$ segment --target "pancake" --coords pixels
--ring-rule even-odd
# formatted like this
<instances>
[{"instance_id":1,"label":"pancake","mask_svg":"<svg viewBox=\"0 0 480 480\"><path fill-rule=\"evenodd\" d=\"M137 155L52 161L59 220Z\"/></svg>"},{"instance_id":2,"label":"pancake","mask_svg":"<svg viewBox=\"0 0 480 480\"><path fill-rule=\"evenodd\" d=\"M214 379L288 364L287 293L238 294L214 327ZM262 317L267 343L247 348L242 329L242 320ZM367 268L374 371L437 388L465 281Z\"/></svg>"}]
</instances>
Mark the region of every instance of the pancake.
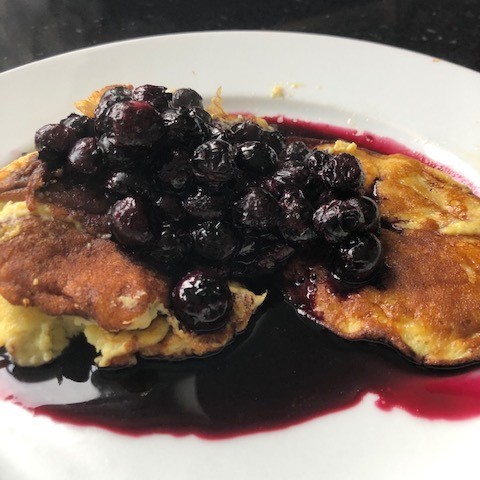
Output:
<instances>
[{"instance_id":1,"label":"pancake","mask_svg":"<svg viewBox=\"0 0 480 480\"><path fill-rule=\"evenodd\" d=\"M37 366L49 362L61 354L71 338L83 332L86 338L100 354L96 361L101 367L131 365L136 363L136 354L176 359L209 354L221 349L246 328L251 317L265 296L254 294L238 283L229 284L233 299L233 307L225 327L217 331L199 334L181 329L178 321L170 310L170 295L171 287L169 279L154 272L124 253L107 235L98 235L98 218L103 218L101 213L94 214L76 210L63 201L59 202L59 190L38 190L39 184L36 174L41 167L34 153L13 162L0 171L0 330L0 346L4 346L15 363L22 366Z\"/></svg>"},{"instance_id":2,"label":"pancake","mask_svg":"<svg viewBox=\"0 0 480 480\"><path fill-rule=\"evenodd\" d=\"M353 340L369 340L387 343L419 363L432 366L455 366L480 360L480 200L466 187L453 180L449 175L403 155L382 155L358 148L344 142L338 142L334 145L324 146L334 152L353 151L362 164L367 174L366 187L378 200L382 219L389 229L383 229L380 236L384 250L386 270L374 285L365 286L356 291L344 291L336 285L323 265L311 258L296 259L285 273L287 295L314 321L342 337Z\"/></svg>"}]
</instances>

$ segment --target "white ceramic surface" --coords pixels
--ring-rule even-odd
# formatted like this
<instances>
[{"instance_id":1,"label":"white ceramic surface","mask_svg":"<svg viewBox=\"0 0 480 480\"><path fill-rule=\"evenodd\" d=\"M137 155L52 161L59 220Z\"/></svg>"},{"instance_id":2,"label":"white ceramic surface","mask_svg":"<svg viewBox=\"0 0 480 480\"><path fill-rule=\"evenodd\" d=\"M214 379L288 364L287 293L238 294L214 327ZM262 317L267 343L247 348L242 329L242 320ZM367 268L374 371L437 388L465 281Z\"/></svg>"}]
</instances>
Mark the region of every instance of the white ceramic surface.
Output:
<instances>
[{"instance_id":1,"label":"white ceramic surface","mask_svg":"<svg viewBox=\"0 0 480 480\"><path fill-rule=\"evenodd\" d=\"M286 115L385 135L453 168L475 183L480 184L480 74L433 58L389 47L334 37L266 32L217 32L147 38L86 49L28 65L0 75L0 162L4 164L32 146L33 133L40 125L56 121L73 111L73 102L88 95L93 90L110 83L163 84L172 87L188 86L196 89L207 99L222 85L226 110ZM421 420L401 411L383 412L374 407L375 396L369 394L359 406L283 430L218 441L206 441L193 436L175 438L168 435L153 435L136 438L113 434L95 427L75 427L32 414L11 403L0 402L0 422L2 433L0 448L0 478L18 480L163 478L183 480L266 479L409 479L469 477L476 471L480 419L457 422ZM270 92L275 85L283 85L285 98L270 98Z\"/></svg>"}]
</instances>

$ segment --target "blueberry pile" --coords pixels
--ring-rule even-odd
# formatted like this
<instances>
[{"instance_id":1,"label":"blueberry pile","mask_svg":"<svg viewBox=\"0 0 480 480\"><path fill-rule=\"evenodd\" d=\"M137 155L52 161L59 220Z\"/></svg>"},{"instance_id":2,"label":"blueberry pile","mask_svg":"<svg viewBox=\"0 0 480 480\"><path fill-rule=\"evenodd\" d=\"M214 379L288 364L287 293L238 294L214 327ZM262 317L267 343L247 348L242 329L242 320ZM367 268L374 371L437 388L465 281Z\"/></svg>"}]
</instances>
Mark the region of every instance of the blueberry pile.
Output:
<instances>
[{"instance_id":1,"label":"blueberry pile","mask_svg":"<svg viewBox=\"0 0 480 480\"><path fill-rule=\"evenodd\" d=\"M104 93L96 109L94 118L73 114L55 124L45 125L36 132L35 144L45 168L45 181L81 185L95 193L101 193L109 200L108 223L112 237L124 250L157 270L168 273L179 280L172 293L173 308L184 328L201 332L221 328L225 323L233 301L225 279L230 278L247 279L273 272L297 251L321 252L334 279L352 288L371 282L381 265L381 245L379 239L379 212L375 202L362 194L365 174L357 158L345 153L331 155L317 149L309 150L302 141L290 142L279 132L262 128L251 119L233 124L212 118L204 109L201 95L187 87L169 94L164 86L143 85L132 90L126 87L114 87Z\"/></svg>"}]
</instances>

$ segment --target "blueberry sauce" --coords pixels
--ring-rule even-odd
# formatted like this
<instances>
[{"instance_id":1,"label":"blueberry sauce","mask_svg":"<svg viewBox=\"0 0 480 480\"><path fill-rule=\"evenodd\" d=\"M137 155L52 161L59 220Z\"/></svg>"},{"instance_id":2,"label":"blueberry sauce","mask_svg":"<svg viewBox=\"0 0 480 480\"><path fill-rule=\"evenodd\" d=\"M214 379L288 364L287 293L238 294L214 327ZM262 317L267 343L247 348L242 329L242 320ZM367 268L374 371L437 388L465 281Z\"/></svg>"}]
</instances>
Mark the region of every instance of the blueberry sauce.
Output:
<instances>
[{"instance_id":1,"label":"blueberry sauce","mask_svg":"<svg viewBox=\"0 0 480 480\"><path fill-rule=\"evenodd\" d=\"M251 320L250 327L221 352L206 358L173 362L140 358L137 366L123 369L98 369L92 365L95 352L82 338L75 339L61 357L51 364L36 368L17 368L5 358L0 357L0 398L17 403L39 415L45 415L62 422L79 425L95 425L115 432L136 436L152 433L166 433L177 436L193 434L203 438L216 439L282 428L355 406L368 393L376 394L376 406L385 411L400 408L415 416L430 419L462 420L480 415L480 370L473 367L454 370L426 369L413 364L392 349L378 344L342 340L301 317L282 296L280 280L269 291L267 300ZM304 137L343 138L384 153L399 152L413 154L392 141L365 134L365 142L351 131L320 125L283 120L284 132ZM305 285L307 295L309 282L306 278Z\"/></svg>"}]
</instances>

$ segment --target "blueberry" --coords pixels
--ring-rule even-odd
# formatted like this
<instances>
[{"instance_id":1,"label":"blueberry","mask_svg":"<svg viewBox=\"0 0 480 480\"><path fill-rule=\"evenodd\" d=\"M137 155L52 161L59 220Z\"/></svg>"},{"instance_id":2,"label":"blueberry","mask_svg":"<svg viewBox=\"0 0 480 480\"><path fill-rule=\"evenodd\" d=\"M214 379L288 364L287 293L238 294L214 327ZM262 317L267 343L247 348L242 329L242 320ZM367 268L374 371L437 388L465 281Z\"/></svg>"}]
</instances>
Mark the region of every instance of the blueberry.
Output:
<instances>
[{"instance_id":1,"label":"blueberry","mask_svg":"<svg viewBox=\"0 0 480 480\"><path fill-rule=\"evenodd\" d=\"M160 112L168 108L170 99L171 99L171 94L166 92L166 87L160 86L150 85L149 84L145 85L139 86L134 89L132 95L132 99L137 101L146 102L150 104L159 112Z\"/></svg>"},{"instance_id":2,"label":"blueberry","mask_svg":"<svg viewBox=\"0 0 480 480\"><path fill-rule=\"evenodd\" d=\"M293 162L304 163L305 159L309 152L309 151L305 143L301 141L293 141L286 147L284 152L281 158L282 163L285 162Z\"/></svg>"},{"instance_id":3,"label":"blueberry","mask_svg":"<svg viewBox=\"0 0 480 480\"><path fill-rule=\"evenodd\" d=\"M96 138L92 137L84 137L77 141L69 153L68 158L68 162L71 168L75 171L83 174L90 175L96 173L101 168L103 159L103 152L98 146Z\"/></svg>"},{"instance_id":4,"label":"blueberry","mask_svg":"<svg viewBox=\"0 0 480 480\"><path fill-rule=\"evenodd\" d=\"M39 153L39 158L47 162L60 162L68 153L77 140L77 138L74 130L64 125L58 124L48 124L38 129L35 135L35 146Z\"/></svg>"},{"instance_id":5,"label":"blueberry","mask_svg":"<svg viewBox=\"0 0 480 480\"><path fill-rule=\"evenodd\" d=\"M235 254L239 247L239 234L232 227L225 223L220 221L209 221L201 224L193 230L192 235L194 242L194 251L202 257L208 260L216 262L225 262Z\"/></svg>"},{"instance_id":6,"label":"blueberry","mask_svg":"<svg viewBox=\"0 0 480 480\"><path fill-rule=\"evenodd\" d=\"M277 227L279 219L279 206L273 197L262 189L255 187L251 187L248 192L235 203L232 214L236 225L242 229L252 229L262 231L271 231Z\"/></svg>"},{"instance_id":7,"label":"blueberry","mask_svg":"<svg viewBox=\"0 0 480 480\"><path fill-rule=\"evenodd\" d=\"M314 149L305 157L305 161L311 173L318 176L323 178L323 170L326 164L331 161L331 155L321 150Z\"/></svg>"},{"instance_id":8,"label":"blueberry","mask_svg":"<svg viewBox=\"0 0 480 480\"><path fill-rule=\"evenodd\" d=\"M352 233L362 229L365 222L362 212L357 201L343 200L332 200L332 201L319 207L313 216L313 224L315 229L326 242L331 243L335 243L340 242Z\"/></svg>"},{"instance_id":9,"label":"blueberry","mask_svg":"<svg viewBox=\"0 0 480 480\"><path fill-rule=\"evenodd\" d=\"M219 120L212 120L212 122L209 126L210 130L210 135L211 139L223 140L228 142L231 134L229 127Z\"/></svg>"},{"instance_id":10,"label":"blueberry","mask_svg":"<svg viewBox=\"0 0 480 480\"><path fill-rule=\"evenodd\" d=\"M155 202L156 210L155 210L159 217L165 220L172 222L179 222L184 220L187 213L183 207L181 201L177 196L170 194L166 193L162 193L157 197Z\"/></svg>"},{"instance_id":11,"label":"blueberry","mask_svg":"<svg viewBox=\"0 0 480 480\"><path fill-rule=\"evenodd\" d=\"M312 241L315 237L315 233L312 227L312 208L300 190L294 187L286 188L278 202L281 210L280 225L280 231L287 242L292 242L296 244L303 244Z\"/></svg>"},{"instance_id":12,"label":"blueberry","mask_svg":"<svg viewBox=\"0 0 480 480\"><path fill-rule=\"evenodd\" d=\"M193 181L193 172L190 158L187 154L179 150L174 150L172 153L172 159L163 165L158 174L158 180L165 189L175 192L183 192L190 186Z\"/></svg>"},{"instance_id":13,"label":"blueberry","mask_svg":"<svg viewBox=\"0 0 480 480\"><path fill-rule=\"evenodd\" d=\"M380 214L378 206L374 200L365 196L363 196L358 199L360 207L364 216L365 222L364 230L374 233L380 233Z\"/></svg>"},{"instance_id":14,"label":"blueberry","mask_svg":"<svg viewBox=\"0 0 480 480\"><path fill-rule=\"evenodd\" d=\"M225 207L225 201L224 196L208 194L202 188L198 188L195 192L188 196L183 201L183 205L186 211L195 219L201 221L219 219L223 214Z\"/></svg>"},{"instance_id":15,"label":"blueberry","mask_svg":"<svg viewBox=\"0 0 480 480\"><path fill-rule=\"evenodd\" d=\"M231 127L229 134L229 141L234 144L243 143L249 141L261 141L264 130L257 124L250 120L236 124Z\"/></svg>"},{"instance_id":16,"label":"blueberry","mask_svg":"<svg viewBox=\"0 0 480 480\"><path fill-rule=\"evenodd\" d=\"M144 176L137 173L120 171L110 175L105 184L105 190L107 195L115 197L136 196L152 197L153 195L152 188Z\"/></svg>"},{"instance_id":17,"label":"blueberry","mask_svg":"<svg viewBox=\"0 0 480 480\"><path fill-rule=\"evenodd\" d=\"M159 114L150 103L135 101L131 100L117 103L110 107L106 114L106 122L108 135L116 140L117 144L123 146L134 146L149 147L163 136L163 124Z\"/></svg>"},{"instance_id":18,"label":"blueberry","mask_svg":"<svg viewBox=\"0 0 480 480\"><path fill-rule=\"evenodd\" d=\"M322 169L322 175L325 183L329 188L342 191L353 192L357 191L364 185L365 179L365 173L360 163L356 157L347 153L341 153L339 154L328 158Z\"/></svg>"},{"instance_id":19,"label":"blueberry","mask_svg":"<svg viewBox=\"0 0 480 480\"><path fill-rule=\"evenodd\" d=\"M212 273L205 271L195 271L189 273L180 280L176 285L172 294L172 302L174 313L183 326L188 329L198 332L206 332L216 330L223 327L226 323L233 304L233 298L226 282L220 277Z\"/></svg>"},{"instance_id":20,"label":"blueberry","mask_svg":"<svg viewBox=\"0 0 480 480\"><path fill-rule=\"evenodd\" d=\"M206 125L211 125L212 123L212 118L210 114L202 108L198 107L193 107L189 109L191 115L193 115L197 117L203 121Z\"/></svg>"},{"instance_id":21,"label":"blueberry","mask_svg":"<svg viewBox=\"0 0 480 480\"><path fill-rule=\"evenodd\" d=\"M236 163L239 168L256 173L264 174L271 172L276 169L278 162L278 158L274 149L265 143L256 141L249 141L237 146L235 158Z\"/></svg>"},{"instance_id":22,"label":"blueberry","mask_svg":"<svg viewBox=\"0 0 480 480\"><path fill-rule=\"evenodd\" d=\"M149 224L144 204L139 199L132 197L126 197L113 204L109 212L109 225L111 233L117 242L126 247L143 247L152 241L153 237Z\"/></svg>"},{"instance_id":23,"label":"blueberry","mask_svg":"<svg viewBox=\"0 0 480 480\"><path fill-rule=\"evenodd\" d=\"M192 160L193 172L196 178L200 183L214 187L222 185L232 180L235 174L234 153L233 147L227 142L219 140L210 140L197 148L194 153Z\"/></svg>"},{"instance_id":24,"label":"blueberry","mask_svg":"<svg viewBox=\"0 0 480 480\"><path fill-rule=\"evenodd\" d=\"M140 167L148 166L153 163L152 150L148 147L120 145L116 138L102 135L98 141L99 146L103 152L106 163L109 169L114 171L125 170L136 170Z\"/></svg>"},{"instance_id":25,"label":"blueberry","mask_svg":"<svg viewBox=\"0 0 480 480\"><path fill-rule=\"evenodd\" d=\"M332 265L332 274L335 279L348 284L360 285L369 282L378 272L381 264L382 252L381 244L378 238L372 233L365 233L352 236L343 241L338 247L334 255L334 259Z\"/></svg>"},{"instance_id":26,"label":"blueberry","mask_svg":"<svg viewBox=\"0 0 480 480\"><path fill-rule=\"evenodd\" d=\"M129 88L122 86L116 86L118 87L113 87L105 91L100 100L95 110L94 126L97 136L104 134L108 127L108 123L106 123L106 116L110 107L116 103L131 100L132 96L132 92Z\"/></svg>"},{"instance_id":27,"label":"blueberry","mask_svg":"<svg viewBox=\"0 0 480 480\"><path fill-rule=\"evenodd\" d=\"M298 163L292 163L290 164L285 164L276 172L270 177L266 179L262 182L262 188L277 197L283 193L284 189L293 186L302 189L308 185L310 180L310 174L306 166Z\"/></svg>"},{"instance_id":28,"label":"blueberry","mask_svg":"<svg viewBox=\"0 0 480 480\"><path fill-rule=\"evenodd\" d=\"M168 109L162 112L162 120L166 130L167 139L170 145L183 147L194 148L205 141L209 135L209 130L204 121L200 118L192 111L187 108L181 107L174 109Z\"/></svg>"},{"instance_id":29,"label":"blueberry","mask_svg":"<svg viewBox=\"0 0 480 480\"><path fill-rule=\"evenodd\" d=\"M172 93L171 106L174 108L183 107L187 108L196 107L203 108L203 99L195 90L187 88L181 88Z\"/></svg>"},{"instance_id":30,"label":"blueberry","mask_svg":"<svg viewBox=\"0 0 480 480\"><path fill-rule=\"evenodd\" d=\"M160 225L154 241L150 247L148 254L149 260L162 267L169 269L180 263L184 263L192 248L192 239L189 233L177 224L166 222Z\"/></svg>"},{"instance_id":31,"label":"blueberry","mask_svg":"<svg viewBox=\"0 0 480 480\"><path fill-rule=\"evenodd\" d=\"M284 136L280 132L276 131L272 131L264 130L261 135L261 141L265 143L271 147L276 153L279 157L282 154L286 147Z\"/></svg>"},{"instance_id":32,"label":"blueberry","mask_svg":"<svg viewBox=\"0 0 480 480\"><path fill-rule=\"evenodd\" d=\"M73 113L64 119L60 121L61 124L70 128L74 130L76 135L78 139L85 137L93 137L95 133L94 130L94 119L86 116Z\"/></svg>"}]
</instances>

